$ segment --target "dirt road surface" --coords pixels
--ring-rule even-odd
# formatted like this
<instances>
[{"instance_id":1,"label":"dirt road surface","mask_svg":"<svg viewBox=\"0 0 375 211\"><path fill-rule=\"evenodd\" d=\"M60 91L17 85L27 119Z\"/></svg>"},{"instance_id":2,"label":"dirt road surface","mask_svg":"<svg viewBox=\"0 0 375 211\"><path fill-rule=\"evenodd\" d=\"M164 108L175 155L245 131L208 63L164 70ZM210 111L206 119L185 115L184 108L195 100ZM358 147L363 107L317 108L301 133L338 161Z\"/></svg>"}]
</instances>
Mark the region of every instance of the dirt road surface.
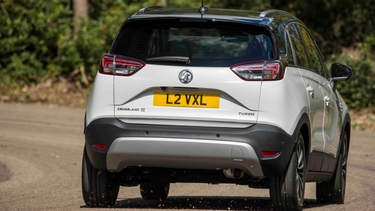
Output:
<instances>
[{"instance_id":1,"label":"dirt road surface","mask_svg":"<svg viewBox=\"0 0 375 211\"><path fill-rule=\"evenodd\" d=\"M0 104L0 163L5 164L12 174L10 179L0 183L0 210L107 210L86 208L81 195L81 161L84 142L83 129L84 110L34 105ZM172 184L169 197L165 200L160 202L146 202L140 196L138 187L131 188L121 187L115 208L119 210L178 210L187 209L210 210L271 210L268 191L249 188L245 186L226 185L190 184ZM375 132L353 131L349 156L347 186L346 200L344 205L328 205L318 204L315 200L315 185L311 183L307 184L305 210L338 210L342 211L351 210L375 210Z\"/></svg>"}]
</instances>

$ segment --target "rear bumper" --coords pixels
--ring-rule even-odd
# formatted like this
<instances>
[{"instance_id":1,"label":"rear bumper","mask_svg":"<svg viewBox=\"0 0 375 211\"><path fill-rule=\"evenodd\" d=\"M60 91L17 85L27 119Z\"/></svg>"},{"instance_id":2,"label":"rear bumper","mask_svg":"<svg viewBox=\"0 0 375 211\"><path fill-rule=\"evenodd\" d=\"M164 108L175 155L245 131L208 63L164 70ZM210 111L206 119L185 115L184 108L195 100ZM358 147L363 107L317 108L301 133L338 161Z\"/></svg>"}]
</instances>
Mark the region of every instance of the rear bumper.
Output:
<instances>
[{"instance_id":1,"label":"rear bumper","mask_svg":"<svg viewBox=\"0 0 375 211\"><path fill-rule=\"evenodd\" d=\"M128 166L141 166L154 167L177 168L200 169L223 169L236 168L241 169L246 173L258 177L262 177L263 175L258 158L253 148L249 144L230 141L205 140L195 139L162 138L134 137L128 137L126 138L119 138L114 141L108 151L106 164L108 170L119 171Z\"/></svg>"},{"instance_id":2,"label":"rear bumper","mask_svg":"<svg viewBox=\"0 0 375 211\"><path fill-rule=\"evenodd\" d=\"M107 118L103 119L98 119L92 122L85 128L86 148L91 162L95 168L119 172L123 169L130 166L196 169L210 169L215 170L233 168L237 168L242 170L249 175L255 178L266 177L281 174L287 165L294 146L294 138L281 129L274 126L257 124L250 127L241 129L174 126L142 125L126 124L114 118ZM278 151L279 155L272 157L263 157L261 151ZM97 143L106 144L107 147L103 150L99 150L92 147L92 144L99 144Z\"/></svg>"}]
</instances>

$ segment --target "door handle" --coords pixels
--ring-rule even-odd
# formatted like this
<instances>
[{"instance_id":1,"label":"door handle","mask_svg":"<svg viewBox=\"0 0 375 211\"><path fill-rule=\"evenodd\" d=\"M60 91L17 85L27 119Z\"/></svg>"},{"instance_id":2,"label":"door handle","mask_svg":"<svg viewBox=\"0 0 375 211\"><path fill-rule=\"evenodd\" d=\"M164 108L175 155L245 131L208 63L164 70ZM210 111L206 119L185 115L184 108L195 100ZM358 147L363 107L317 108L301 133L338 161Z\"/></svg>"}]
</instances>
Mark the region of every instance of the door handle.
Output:
<instances>
[{"instance_id":1,"label":"door handle","mask_svg":"<svg viewBox=\"0 0 375 211\"><path fill-rule=\"evenodd\" d=\"M306 89L312 98L314 98L314 88L309 85L308 85Z\"/></svg>"},{"instance_id":2,"label":"door handle","mask_svg":"<svg viewBox=\"0 0 375 211\"><path fill-rule=\"evenodd\" d=\"M343 111L344 107L342 103L340 101L339 106L339 108L341 112Z\"/></svg>"},{"instance_id":3,"label":"door handle","mask_svg":"<svg viewBox=\"0 0 375 211\"><path fill-rule=\"evenodd\" d=\"M325 95L324 100L326 104L326 106L329 106L330 104L330 97L328 96L326 96Z\"/></svg>"}]
</instances>

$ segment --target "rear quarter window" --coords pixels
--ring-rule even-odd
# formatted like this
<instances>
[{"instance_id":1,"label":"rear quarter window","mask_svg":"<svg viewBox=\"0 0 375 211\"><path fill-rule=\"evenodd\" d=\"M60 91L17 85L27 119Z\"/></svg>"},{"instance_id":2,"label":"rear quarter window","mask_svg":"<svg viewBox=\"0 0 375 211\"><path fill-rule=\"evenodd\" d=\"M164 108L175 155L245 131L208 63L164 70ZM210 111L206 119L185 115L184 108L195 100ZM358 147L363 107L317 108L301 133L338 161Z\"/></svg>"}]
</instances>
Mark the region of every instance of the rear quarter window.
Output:
<instances>
[{"instance_id":1,"label":"rear quarter window","mask_svg":"<svg viewBox=\"0 0 375 211\"><path fill-rule=\"evenodd\" d=\"M305 44L307 53L309 57L310 61L311 68L319 74L324 77L326 77L325 73L324 64L321 59L322 58L318 49L313 39L306 29L304 27L300 27L300 32Z\"/></svg>"},{"instance_id":2,"label":"rear quarter window","mask_svg":"<svg viewBox=\"0 0 375 211\"><path fill-rule=\"evenodd\" d=\"M189 66L230 66L237 63L273 59L272 42L265 28L256 26L230 23L206 22L191 22L172 20L165 20L163 21L136 21L127 23L120 32L112 48L111 53L118 54L142 60L148 63L161 63L147 61L148 58L167 56L189 57L190 61Z\"/></svg>"},{"instance_id":3,"label":"rear quarter window","mask_svg":"<svg viewBox=\"0 0 375 211\"><path fill-rule=\"evenodd\" d=\"M303 42L300 36L298 28L300 27L296 24L292 24L288 26L288 35L289 35L292 46L292 49L294 57L296 61L295 62L296 65L309 69L310 69L308 58L304 47Z\"/></svg>"}]
</instances>

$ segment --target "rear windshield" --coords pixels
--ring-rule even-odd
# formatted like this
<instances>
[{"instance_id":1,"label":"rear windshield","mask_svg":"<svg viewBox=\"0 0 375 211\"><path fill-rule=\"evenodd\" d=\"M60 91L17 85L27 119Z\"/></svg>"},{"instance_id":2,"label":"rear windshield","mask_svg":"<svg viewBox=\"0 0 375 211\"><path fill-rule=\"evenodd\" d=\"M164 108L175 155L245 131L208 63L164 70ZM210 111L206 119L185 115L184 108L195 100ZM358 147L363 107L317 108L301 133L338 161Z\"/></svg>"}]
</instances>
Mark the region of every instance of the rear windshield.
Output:
<instances>
[{"instance_id":1,"label":"rear windshield","mask_svg":"<svg viewBox=\"0 0 375 211\"><path fill-rule=\"evenodd\" d=\"M272 59L272 42L265 28L250 25L218 22L191 22L175 20L151 21L143 21L131 21L123 27L112 48L111 53L118 54L138 59L148 63L160 64L164 61L149 59L157 57L179 57L188 58L190 62L173 63L177 65L196 66L229 66L240 63L254 61Z\"/></svg>"}]
</instances>

